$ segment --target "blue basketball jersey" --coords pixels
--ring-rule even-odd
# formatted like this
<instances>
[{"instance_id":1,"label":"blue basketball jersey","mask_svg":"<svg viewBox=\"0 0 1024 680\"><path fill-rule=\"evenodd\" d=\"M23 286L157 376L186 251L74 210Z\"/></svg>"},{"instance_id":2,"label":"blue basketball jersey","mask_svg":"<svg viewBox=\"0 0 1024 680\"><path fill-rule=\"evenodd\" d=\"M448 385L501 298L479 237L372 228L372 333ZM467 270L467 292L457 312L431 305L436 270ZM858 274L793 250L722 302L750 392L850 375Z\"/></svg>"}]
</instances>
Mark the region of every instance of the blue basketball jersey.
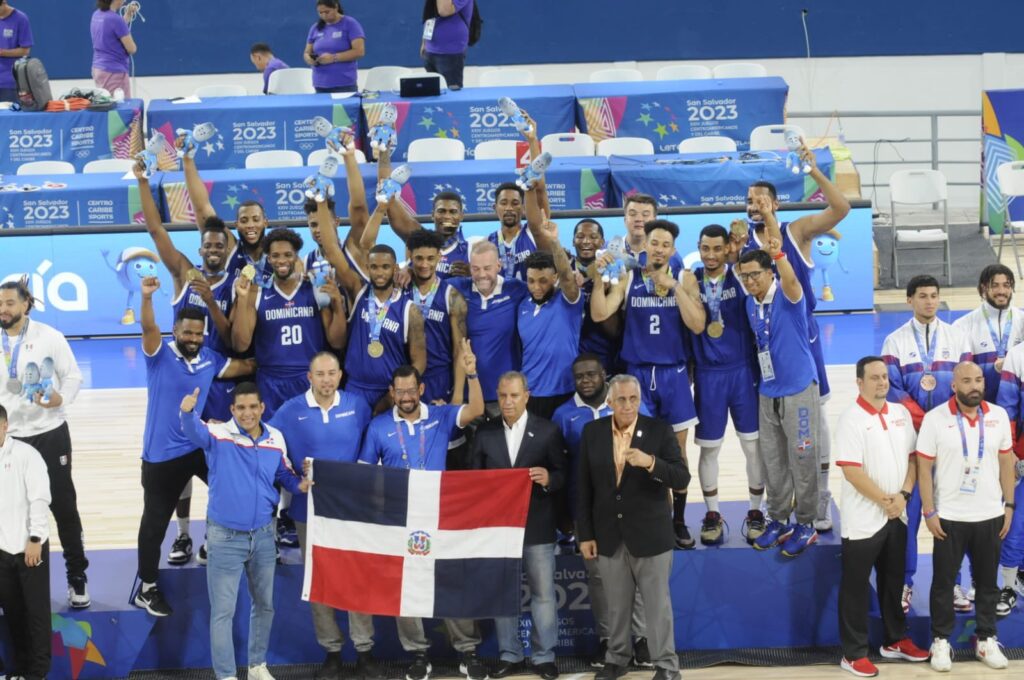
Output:
<instances>
[{"instance_id":1,"label":"blue basketball jersey","mask_svg":"<svg viewBox=\"0 0 1024 680\"><path fill-rule=\"evenodd\" d=\"M312 285L307 281L302 281L290 295L285 295L275 282L267 289L257 289L256 308L256 324L252 342L259 372L270 378L294 378L306 375L311 358L326 347L324 328Z\"/></svg>"},{"instance_id":2,"label":"blue basketball jersey","mask_svg":"<svg viewBox=\"0 0 1024 680\"><path fill-rule=\"evenodd\" d=\"M406 293L408 300L419 306L424 321L427 355L427 375L442 373L451 373L453 358L451 324L449 313L449 305L451 296L455 291L449 283L438 276L438 286L432 297L430 292L419 296L415 284L411 284Z\"/></svg>"},{"instance_id":3,"label":"blue basketball jersey","mask_svg":"<svg viewBox=\"0 0 1024 680\"><path fill-rule=\"evenodd\" d=\"M331 266L321 248L318 247L306 255L304 263L306 272L314 271L317 267L329 267ZM363 282L368 282L369 279L353 258L347 247L343 247L342 251L346 261L351 270L357 274Z\"/></svg>"},{"instance_id":4,"label":"blue basketball jersey","mask_svg":"<svg viewBox=\"0 0 1024 680\"><path fill-rule=\"evenodd\" d=\"M692 346L697 367L708 366L721 367L752 362L755 358L754 345L751 341L751 332L746 307L746 292L731 266L727 266L726 272L718 282L706 281L703 266L694 269L706 315L705 332L692 337ZM712 338L707 328L717 320L723 325L723 331L720 337ZM712 313L712 306L718 306L718 315Z\"/></svg>"},{"instance_id":5,"label":"blue basketball jersey","mask_svg":"<svg viewBox=\"0 0 1024 680\"><path fill-rule=\"evenodd\" d=\"M522 371L526 376L531 394L540 397L548 397L571 393L575 389L571 366L578 352L583 315L583 295L579 294L575 302L570 302L560 290L555 289L551 298L542 304L537 304L529 295L520 303L518 314L518 331L522 345Z\"/></svg>"},{"instance_id":6,"label":"blue basketball jersey","mask_svg":"<svg viewBox=\"0 0 1024 680\"><path fill-rule=\"evenodd\" d=\"M501 275L507 279L517 279L525 282L526 276L525 260L538 248L527 226L522 225L518 234L511 245L506 244L501 237L501 229L488 235L488 240L497 246L499 253L499 263L502 268Z\"/></svg>"},{"instance_id":7,"label":"blue basketball jersey","mask_svg":"<svg viewBox=\"0 0 1024 680\"><path fill-rule=\"evenodd\" d=\"M814 267L813 262L808 262L788 230L790 222L784 222L779 225L782 236L782 250L786 255L803 290L806 301L807 312L810 319L816 307L817 300L811 282L812 271ZM748 242L743 249L743 253L757 249L761 249L763 244L758 237L755 229L756 223L748 222L749 226ZM816 337L816 323L814 328L810 329Z\"/></svg>"},{"instance_id":8,"label":"blue basketball jersey","mask_svg":"<svg viewBox=\"0 0 1024 680\"><path fill-rule=\"evenodd\" d=\"M621 357L629 364L685 365L689 360L688 340L689 332L683 322L673 292L661 297L657 295L652 281L649 289L640 270L630 272L624 301L625 319ZM671 267L673 278L679 279L680 270Z\"/></svg>"},{"instance_id":9,"label":"blue basketball jersey","mask_svg":"<svg viewBox=\"0 0 1024 680\"><path fill-rule=\"evenodd\" d=\"M465 239L461 227L450 240L445 243L440 252L441 257L436 268L437 276L442 279L446 279L452 276L451 271L452 264L458 262L469 262L469 244Z\"/></svg>"},{"instance_id":10,"label":"blue basketball jersey","mask_svg":"<svg viewBox=\"0 0 1024 680\"><path fill-rule=\"evenodd\" d=\"M382 303L373 295L371 286L367 285L358 294L349 318L349 333L344 365L348 385L354 385L363 389L386 389L391 383L394 370L398 367L410 363L406 347L407 340L409 307L412 303L402 290L394 288L387 302ZM376 320L376 312L385 304L389 305L379 328L379 341L383 346L383 354L376 358L370 356L368 349L371 342L371 336ZM370 297L374 299L374 313L371 317Z\"/></svg>"},{"instance_id":11,"label":"blue basketball jersey","mask_svg":"<svg viewBox=\"0 0 1024 680\"><path fill-rule=\"evenodd\" d=\"M231 355L231 349L219 333L209 314L207 305L200 295L186 283L172 303L173 315L175 319L182 309L190 307L203 310L206 315L205 331L205 345L219 354L226 356ZM231 277L228 273L224 273L217 282L210 285L215 301L225 316L228 316L231 307L233 282Z\"/></svg>"},{"instance_id":12,"label":"blue basketball jersey","mask_svg":"<svg viewBox=\"0 0 1024 680\"><path fill-rule=\"evenodd\" d=\"M258 273L253 282L259 287L267 287L273 279L274 274L265 253L257 260L252 260L241 246L241 244L236 242L236 246L229 256L225 269L232 283L246 265L252 264Z\"/></svg>"},{"instance_id":13,"label":"blue basketball jersey","mask_svg":"<svg viewBox=\"0 0 1024 680\"><path fill-rule=\"evenodd\" d=\"M583 299L583 319L580 334L579 353L593 353L600 357L602 365L611 373L614 369L621 347L621 337L609 337L605 332L601 324L594 322L591 314L590 303L594 284L593 280L587 279L581 288Z\"/></svg>"}]
</instances>

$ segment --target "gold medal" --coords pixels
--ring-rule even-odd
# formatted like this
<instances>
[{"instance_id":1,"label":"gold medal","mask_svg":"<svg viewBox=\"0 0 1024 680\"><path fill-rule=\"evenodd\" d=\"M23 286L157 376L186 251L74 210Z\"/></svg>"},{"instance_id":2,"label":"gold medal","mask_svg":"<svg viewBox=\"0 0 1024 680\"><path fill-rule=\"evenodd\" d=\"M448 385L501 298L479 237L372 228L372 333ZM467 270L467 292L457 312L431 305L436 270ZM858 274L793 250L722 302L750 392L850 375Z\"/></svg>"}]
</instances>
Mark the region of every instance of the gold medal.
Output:
<instances>
[{"instance_id":1,"label":"gold medal","mask_svg":"<svg viewBox=\"0 0 1024 680\"><path fill-rule=\"evenodd\" d=\"M379 341L375 340L370 342L367 348L367 351L370 357L375 359L379 358L383 355L384 351L384 345Z\"/></svg>"},{"instance_id":2,"label":"gold medal","mask_svg":"<svg viewBox=\"0 0 1024 680\"><path fill-rule=\"evenodd\" d=\"M719 321L712 321L707 327L706 331L709 337L713 338L717 338L721 337L724 331L724 325Z\"/></svg>"},{"instance_id":3,"label":"gold medal","mask_svg":"<svg viewBox=\"0 0 1024 680\"><path fill-rule=\"evenodd\" d=\"M929 392L935 389L937 385L937 382L935 378L932 374L926 374L921 378L920 385L921 389L927 392Z\"/></svg>"},{"instance_id":4,"label":"gold medal","mask_svg":"<svg viewBox=\"0 0 1024 680\"><path fill-rule=\"evenodd\" d=\"M246 264L242 269L240 273L241 276L247 279L251 282L254 281L257 272L255 267L251 264Z\"/></svg>"},{"instance_id":5,"label":"gold medal","mask_svg":"<svg viewBox=\"0 0 1024 680\"><path fill-rule=\"evenodd\" d=\"M194 268L187 271L186 278L189 282L202 280L205 278L202 272Z\"/></svg>"},{"instance_id":6,"label":"gold medal","mask_svg":"<svg viewBox=\"0 0 1024 680\"><path fill-rule=\"evenodd\" d=\"M669 292L669 288L665 286L655 285L655 291L656 295L660 297L665 297Z\"/></svg>"},{"instance_id":7,"label":"gold medal","mask_svg":"<svg viewBox=\"0 0 1024 680\"><path fill-rule=\"evenodd\" d=\"M1002 368L1004 364L1004 360L1003 358L999 358L995 361L994 365L997 372L1000 373L1002 372Z\"/></svg>"}]
</instances>

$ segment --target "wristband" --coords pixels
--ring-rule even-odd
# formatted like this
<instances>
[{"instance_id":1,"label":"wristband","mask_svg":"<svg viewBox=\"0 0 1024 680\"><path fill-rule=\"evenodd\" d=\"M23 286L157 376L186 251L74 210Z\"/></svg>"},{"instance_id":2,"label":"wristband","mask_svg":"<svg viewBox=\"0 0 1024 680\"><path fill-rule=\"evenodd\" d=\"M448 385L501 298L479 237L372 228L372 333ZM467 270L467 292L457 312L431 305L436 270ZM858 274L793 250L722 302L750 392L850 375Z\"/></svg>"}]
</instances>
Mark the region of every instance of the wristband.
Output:
<instances>
[{"instance_id":1,"label":"wristband","mask_svg":"<svg viewBox=\"0 0 1024 680\"><path fill-rule=\"evenodd\" d=\"M29 541L34 544L38 544L41 543L41 537L32 535L34 536L29 536Z\"/></svg>"},{"instance_id":2,"label":"wristband","mask_svg":"<svg viewBox=\"0 0 1024 680\"><path fill-rule=\"evenodd\" d=\"M479 378L477 373L474 373L470 374L466 374L466 379L470 380L474 380Z\"/></svg>"},{"instance_id":3,"label":"wristband","mask_svg":"<svg viewBox=\"0 0 1024 680\"><path fill-rule=\"evenodd\" d=\"M1008 508L1012 510L1015 510L1015 506L1016 507L1014 502L1007 502L1005 503L1004 504L1004 508Z\"/></svg>"},{"instance_id":4,"label":"wristband","mask_svg":"<svg viewBox=\"0 0 1024 680\"><path fill-rule=\"evenodd\" d=\"M773 261L777 261L786 258L787 256L785 252L780 251L779 253L772 257Z\"/></svg>"},{"instance_id":5,"label":"wristband","mask_svg":"<svg viewBox=\"0 0 1024 680\"><path fill-rule=\"evenodd\" d=\"M923 515L926 520L930 519L938 514L936 510L932 510L927 512L926 513L925 511Z\"/></svg>"},{"instance_id":6,"label":"wristband","mask_svg":"<svg viewBox=\"0 0 1024 680\"><path fill-rule=\"evenodd\" d=\"M904 490L900 490L900 494L904 497L905 501L909 502L911 499L912 495L911 493Z\"/></svg>"}]
</instances>

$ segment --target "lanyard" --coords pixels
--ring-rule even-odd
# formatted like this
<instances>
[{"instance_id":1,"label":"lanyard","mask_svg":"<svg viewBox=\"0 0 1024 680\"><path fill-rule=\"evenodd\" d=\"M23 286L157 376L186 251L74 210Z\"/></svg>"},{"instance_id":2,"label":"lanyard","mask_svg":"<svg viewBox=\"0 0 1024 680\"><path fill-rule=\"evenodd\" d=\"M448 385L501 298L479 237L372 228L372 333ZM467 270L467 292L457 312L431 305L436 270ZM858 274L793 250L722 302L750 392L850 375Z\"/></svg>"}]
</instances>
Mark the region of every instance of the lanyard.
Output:
<instances>
[{"instance_id":1,"label":"lanyard","mask_svg":"<svg viewBox=\"0 0 1024 680\"><path fill-rule=\"evenodd\" d=\"M938 340L939 325L937 324L930 343L930 349L926 351L925 345L922 341L921 337L916 328L912 325L913 333L924 368L925 375L931 374L934 356ZM927 340L927 325L925 325L925 337Z\"/></svg>"},{"instance_id":2,"label":"lanyard","mask_svg":"<svg viewBox=\"0 0 1024 680\"><path fill-rule=\"evenodd\" d=\"M421 294L418 286L414 282L412 285L415 303L418 305L425 319L428 310L432 304L439 287L440 280L435 275L431 288L425 296Z\"/></svg>"},{"instance_id":3,"label":"lanyard","mask_svg":"<svg viewBox=\"0 0 1024 680\"><path fill-rule=\"evenodd\" d=\"M425 427L422 419L419 424L419 464L418 469L424 470L426 465ZM404 426L404 420L396 423L396 430L398 438L402 451L402 460L404 461L406 469L410 469L410 463L403 432ZM414 424L414 432L416 427Z\"/></svg>"},{"instance_id":4,"label":"lanyard","mask_svg":"<svg viewBox=\"0 0 1024 680\"><path fill-rule=\"evenodd\" d=\"M272 287L273 283L273 272L268 271L268 265L266 253L257 260L253 260L243 248L243 256L247 263L251 265L256 269L257 275L255 283L264 289L268 289Z\"/></svg>"},{"instance_id":5,"label":"lanyard","mask_svg":"<svg viewBox=\"0 0 1024 680\"><path fill-rule=\"evenodd\" d=\"M16 344L11 348L9 342L9 335L4 331L0 331L0 340L2 340L2 344L5 360L8 364L7 368L10 379L17 379L17 365L21 347L29 326L30 320L26 317Z\"/></svg>"},{"instance_id":6,"label":"lanyard","mask_svg":"<svg viewBox=\"0 0 1024 680\"><path fill-rule=\"evenodd\" d=\"M378 303L372 290L368 290L367 300L369 315L371 317L370 326L370 343L379 341L384 321L386 317L393 300L393 296L389 295L387 300L383 304Z\"/></svg>"},{"instance_id":7,"label":"lanyard","mask_svg":"<svg viewBox=\"0 0 1024 680\"><path fill-rule=\"evenodd\" d=\"M758 303L755 301L754 309L751 314L756 341L759 352L768 351L769 347L770 337L771 306L774 301L774 296L772 302L764 303Z\"/></svg>"},{"instance_id":8,"label":"lanyard","mask_svg":"<svg viewBox=\"0 0 1024 680\"><path fill-rule=\"evenodd\" d=\"M516 242L519 238L513 239L513 245L509 246L505 243L500 228L496 234L496 239L500 257L503 263L503 275L507 278L514 278L517 252L516 251Z\"/></svg>"},{"instance_id":9,"label":"lanyard","mask_svg":"<svg viewBox=\"0 0 1024 680\"><path fill-rule=\"evenodd\" d=\"M712 321L721 321L721 315L720 311L725 279L724 273L717 281L709 279L705 273L703 279L708 307Z\"/></svg>"},{"instance_id":10,"label":"lanyard","mask_svg":"<svg viewBox=\"0 0 1024 680\"><path fill-rule=\"evenodd\" d=\"M985 446L985 429L984 414L979 405L978 416L979 448L978 447L977 463L979 466L983 459ZM963 459L967 461L969 454L965 428L963 422L963 416L958 405L956 415L962 446Z\"/></svg>"},{"instance_id":11,"label":"lanyard","mask_svg":"<svg viewBox=\"0 0 1024 680\"><path fill-rule=\"evenodd\" d=\"M452 236L448 237L442 247L442 250L446 251L465 241L460 227Z\"/></svg>"},{"instance_id":12,"label":"lanyard","mask_svg":"<svg viewBox=\"0 0 1024 680\"><path fill-rule=\"evenodd\" d=\"M998 358L1004 358L1006 355L1010 336L1012 332L1012 310L1007 311L1006 321L1002 330L1001 336L997 335L986 309L982 309L986 322L995 350L996 348Z\"/></svg>"}]
</instances>

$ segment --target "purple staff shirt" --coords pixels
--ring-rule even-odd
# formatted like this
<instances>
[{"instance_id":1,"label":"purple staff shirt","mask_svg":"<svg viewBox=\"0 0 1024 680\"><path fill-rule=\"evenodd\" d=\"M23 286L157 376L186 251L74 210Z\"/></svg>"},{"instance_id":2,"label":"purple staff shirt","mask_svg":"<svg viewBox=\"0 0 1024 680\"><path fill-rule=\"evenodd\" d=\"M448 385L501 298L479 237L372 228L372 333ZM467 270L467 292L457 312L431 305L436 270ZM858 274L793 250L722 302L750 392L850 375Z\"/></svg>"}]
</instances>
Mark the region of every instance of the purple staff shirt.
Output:
<instances>
[{"instance_id":1,"label":"purple staff shirt","mask_svg":"<svg viewBox=\"0 0 1024 680\"><path fill-rule=\"evenodd\" d=\"M287 64L277 57L273 57L268 63L263 72L263 80L264 84L263 91L264 95L268 93L270 75L277 70L290 68Z\"/></svg>"},{"instance_id":2,"label":"purple staff shirt","mask_svg":"<svg viewBox=\"0 0 1024 680\"><path fill-rule=\"evenodd\" d=\"M329 53L337 54L351 49L353 40L366 38L363 29L359 22L350 16L344 15L337 23L325 25L323 29L319 29L316 24L312 25L306 42L312 44L314 56ZM324 89L357 85L357 60L347 62L337 62L313 67L313 87Z\"/></svg>"},{"instance_id":3,"label":"purple staff shirt","mask_svg":"<svg viewBox=\"0 0 1024 680\"><path fill-rule=\"evenodd\" d=\"M0 20L0 49L14 49L24 47L31 47L33 43L33 37L28 17L24 12L16 9L7 17ZM17 87L13 76L12 69L16 58L3 56L0 60L0 88L9 89Z\"/></svg>"},{"instance_id":4,"label":"purple staff shirt","mask_svg":"<svg viewBox=\"0 0 1024 680\"><path fill-rule=\"evenodd\" d=\"M456 12L448 17L437 17L432 39L425 42L425 51L434 54L462 54L467 51L469 36L469 24L472 18L473 6L473 0L453 0Z\"/></svg>"},{"instance_id":5,"label":"purple staff shirt","mask_svg":"<svg viewBox=\"0 0 1024 680\"><path fill-rule=\"evenodd\" d=\"M93 57L92 68L112 73L129 73L129 56L121 40L125 36L129 35L129 28L125 21L117 12L96 10L92 16L90 27L93 46Z\"/></svg>"}]
</instances>

